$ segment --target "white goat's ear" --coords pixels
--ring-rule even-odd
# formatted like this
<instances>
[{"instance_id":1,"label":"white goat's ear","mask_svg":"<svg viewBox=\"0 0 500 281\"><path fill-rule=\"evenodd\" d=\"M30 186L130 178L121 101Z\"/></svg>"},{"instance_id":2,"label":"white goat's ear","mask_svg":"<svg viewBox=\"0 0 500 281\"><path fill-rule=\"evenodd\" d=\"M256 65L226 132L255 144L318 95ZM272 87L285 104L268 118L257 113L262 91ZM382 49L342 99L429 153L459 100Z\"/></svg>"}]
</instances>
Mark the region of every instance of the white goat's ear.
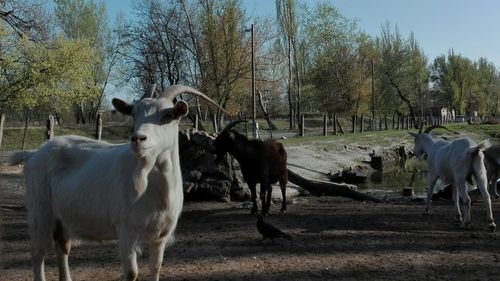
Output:
<instances>
[{"instance_id":1,"label":"white goat's ear","mask_svg":"<svg viewBox=\"0 0 500 281\"><path fill-rule=\"evenodd\" d=\"M132 115L133 107L133 106L122 100L121 99L113 98L112 103L115 109L119 112L125 115Z\"/></svg>"},{"instance_id":2,"label":"white goat's ear","mask_svg":"<svg viewBox=\"0 0 500 281\"><path fill-rule=\"evenodd\" d=\"M187 103L185 101L181 100L175 104L174 109L173 115L174 119L179 119L184 117L187 116L187 115L189 111L189 107Z\"/></svg>"},{"instance_id":3,"label":"white goat's ear","mask_svg":"<svg viewBox=\"0 0 500 281\"><path fill-rule=\"evenodd\" d=\"M419 135L413 132L408 132L409 134L415 138Z\"/></svg>"}]
</instances>

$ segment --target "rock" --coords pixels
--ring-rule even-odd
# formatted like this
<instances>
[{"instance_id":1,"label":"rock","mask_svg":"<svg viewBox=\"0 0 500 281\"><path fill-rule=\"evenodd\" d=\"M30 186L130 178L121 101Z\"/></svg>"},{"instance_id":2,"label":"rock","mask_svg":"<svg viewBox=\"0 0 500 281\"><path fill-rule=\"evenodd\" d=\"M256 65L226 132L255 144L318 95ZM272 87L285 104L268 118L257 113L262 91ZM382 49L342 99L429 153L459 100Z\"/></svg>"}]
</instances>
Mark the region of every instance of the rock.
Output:
<instances>
[{"instance_id":1,"label":"rock","mask_svg":"<svg viewBox=\"0 0 500 281\"><path fill-rule=\"evenodd\" d=\"M186 194L186 200L215 200L219 201L240 200L248 200L250 197L250 192L246 184L244 184L240 168L236 160L227 154L221 162L215 163L215 156L210 152L214 149L212 144L215 138L204 132L186 131L179 133L179 150L182 174L184 182L184 190Z\"/></svg>"}]
</instances>

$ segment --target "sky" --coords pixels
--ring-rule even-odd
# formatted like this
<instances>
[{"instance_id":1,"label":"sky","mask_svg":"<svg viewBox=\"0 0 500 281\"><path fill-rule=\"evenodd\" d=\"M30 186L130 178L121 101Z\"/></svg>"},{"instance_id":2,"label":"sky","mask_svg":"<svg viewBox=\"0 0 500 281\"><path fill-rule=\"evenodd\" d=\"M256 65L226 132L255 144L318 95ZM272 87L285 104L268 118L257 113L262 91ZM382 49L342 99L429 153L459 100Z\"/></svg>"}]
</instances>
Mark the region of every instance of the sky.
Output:
<instances>
[{"instance_id":1,"label":"sky","mask_svg":"<svg viewBox=\"0 0 500 281\"><path fill-rule=\"evenodd\" d=\"M450 49L457 53L473 60L485 57L500 69L500 1L495 0L347 0L297 0L310 6L317 2L329 2L338 8L345 17L358 20L358 27L371 36L376 36L380 34L382 24L388 21L393 25L397 25L401 34L406 37L413 31L417 40L427 56L430 62L436 57L442 54L447 54ZM242 4L249 17L256 16L261 17L266 16L275 17L275 0L242 0ZM137 0L103 0L106 4L112 21L120 10L126 15L132 12L131 3Z\"/></svg>"},{"instance_id":2,"label":"sky","mask_svg":"<svg viewBox=\"0 0 500 281\"><path fill-rule=\"evenodd\" d=\"M306 3L310 6L317 2L328 2L334 4L346 18L357 20L359 28L369 35L374 37L380 35L382 25L388 22L393 26L397 25L400 32L406 39L412 31L427 56L430 64L438 55L447 54L452 48L455 53L474 60L484 57L493 63L500 70L500 1L496 0L308 0L297 0L302 3ZM268 16L275 19L275 0L241 0L248 17L261 17ZM112 22L119 11L127 15L132 13L131 3L138 0L104 0Z\"/></svg>"}]
</instances>

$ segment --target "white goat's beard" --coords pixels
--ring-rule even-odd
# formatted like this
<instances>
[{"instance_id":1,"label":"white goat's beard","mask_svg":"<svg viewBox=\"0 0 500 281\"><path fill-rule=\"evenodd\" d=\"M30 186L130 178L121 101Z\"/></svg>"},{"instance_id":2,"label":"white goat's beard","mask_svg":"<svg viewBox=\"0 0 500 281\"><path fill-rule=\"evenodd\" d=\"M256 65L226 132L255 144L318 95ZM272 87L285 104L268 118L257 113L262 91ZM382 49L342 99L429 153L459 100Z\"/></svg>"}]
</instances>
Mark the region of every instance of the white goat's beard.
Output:
<instances>
[{"instance_id":1,"label":"white goat's beard","mask_svg":"<svg viewBox=\"0 0 500 281\"><path fill-rule=\"evenodd\" d=\"M136 169L133 179L134 183L134 188L137 193L137 199L144 193L147 187L148 183L148 176L154 166L155 160L150 157L144 156L146 157L139 157L139 164Z\"/></svg>"}]
</instances>

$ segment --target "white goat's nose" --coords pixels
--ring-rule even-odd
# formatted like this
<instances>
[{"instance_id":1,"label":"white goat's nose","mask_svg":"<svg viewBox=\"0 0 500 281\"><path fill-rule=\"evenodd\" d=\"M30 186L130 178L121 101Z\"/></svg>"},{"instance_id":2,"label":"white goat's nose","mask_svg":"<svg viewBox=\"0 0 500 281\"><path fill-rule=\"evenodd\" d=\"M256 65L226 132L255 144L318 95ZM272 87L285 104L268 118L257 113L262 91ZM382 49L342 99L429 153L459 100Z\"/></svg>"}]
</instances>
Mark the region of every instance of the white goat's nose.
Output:
<instances>
[{"instance_id":1,"label":"white goat's nose","mask_svg":"<svg viewBox=\"0 0 500 281\"><path fill-rule=\"evenodd\" d=\"M147 137L145 135L141 134L133 134L131 137L131 142L138 143L146 141Z\"/></svg>"}]
</instances>

